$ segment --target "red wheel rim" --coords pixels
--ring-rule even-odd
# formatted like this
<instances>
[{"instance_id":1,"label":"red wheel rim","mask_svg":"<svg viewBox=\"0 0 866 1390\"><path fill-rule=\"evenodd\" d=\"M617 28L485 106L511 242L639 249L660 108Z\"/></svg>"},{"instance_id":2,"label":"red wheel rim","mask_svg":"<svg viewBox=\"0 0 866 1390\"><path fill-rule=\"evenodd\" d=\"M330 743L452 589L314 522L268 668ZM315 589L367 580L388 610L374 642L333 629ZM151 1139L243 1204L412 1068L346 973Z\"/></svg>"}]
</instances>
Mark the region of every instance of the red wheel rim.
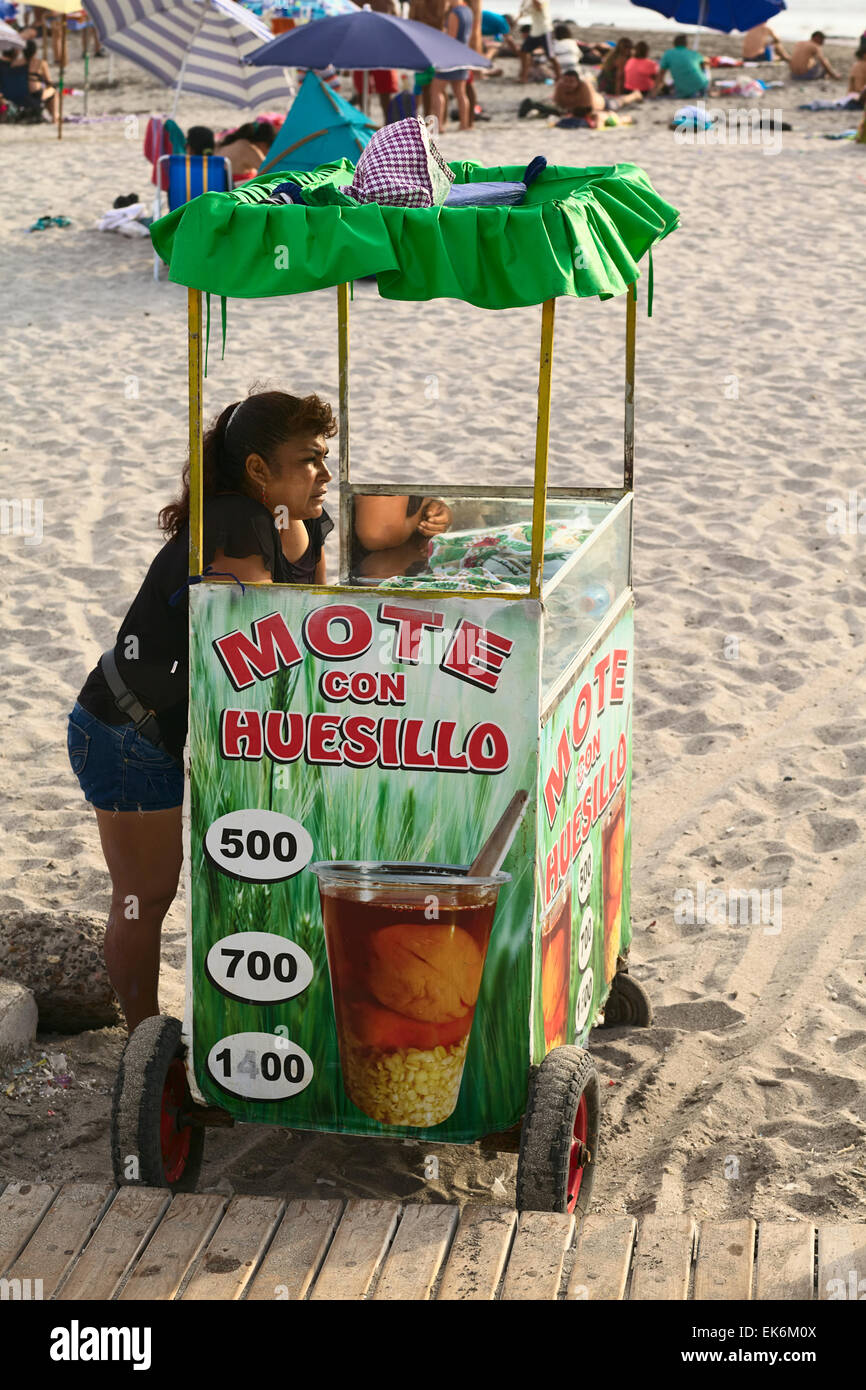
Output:
<instances>
[{"instance_id":1,"label":"red wheel rim","mask_svg":"<svg viewBox=\"0 0 866 1390\"><path fill-rule=\"evenodd\" d=\"M185 1071L183 1061L176 1058L170 1065L163 1088L160 1121L160 1134L162 1161L165 1179L170 1184L177 1182L183 1174L190 1151L191 1133L189 1126L179 1127L178 1120L185 1103L187 1092Z\"/></svg>"},{"instance_id":2,"label":"red wheel rim","mask_svg":"<svg viewBox=\"0 0 866 1390\"><path fill-rule=\"evenodd\" d=\"M588 1124L588 1110L585 1092L580 1098L574 1123L572 1144L570 1149L567 1192L567 1213L573 1213L579 1196L584 1170L580 1163L582 1150L586 1143Z\"/></svg>"}]
</instances>

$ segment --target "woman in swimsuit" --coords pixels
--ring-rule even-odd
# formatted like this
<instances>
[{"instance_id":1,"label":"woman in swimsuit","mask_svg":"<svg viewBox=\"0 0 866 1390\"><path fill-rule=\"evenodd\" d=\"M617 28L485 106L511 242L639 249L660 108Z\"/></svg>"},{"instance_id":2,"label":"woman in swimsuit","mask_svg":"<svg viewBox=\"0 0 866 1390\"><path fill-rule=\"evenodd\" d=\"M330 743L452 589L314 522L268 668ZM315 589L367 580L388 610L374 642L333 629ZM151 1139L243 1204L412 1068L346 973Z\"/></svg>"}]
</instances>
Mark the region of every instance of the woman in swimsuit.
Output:
<instances>
[{"instance_id":1,"label":"woman in swimsuit","mask_svg":"<svg viewBox=\"0 0 866 1390\"><path fill-rule=\"evenodd\" d=\"M69 716L68 748L71 765L95 814L113 890L104 948L109 977L120 999L130 1033L145 1018L159 1013L158 984L161 924L176 894L182 858L181 821L184 781L182 760L188 717L188 625L189 469L186 465L180 498L160 512L160 525L167 538L153 562L121 626L112 652L91 671ZM331 407L316 395L300 398L278 391L265 391L226 406L203 440L204 513L203 560L223 582L318 584L325 583L324 539L334 526L322 506L330 477L327 440L337 431ZM120 695L122 709L111 686L118 678L132 695Z\"/></svg>"}]
</instances>

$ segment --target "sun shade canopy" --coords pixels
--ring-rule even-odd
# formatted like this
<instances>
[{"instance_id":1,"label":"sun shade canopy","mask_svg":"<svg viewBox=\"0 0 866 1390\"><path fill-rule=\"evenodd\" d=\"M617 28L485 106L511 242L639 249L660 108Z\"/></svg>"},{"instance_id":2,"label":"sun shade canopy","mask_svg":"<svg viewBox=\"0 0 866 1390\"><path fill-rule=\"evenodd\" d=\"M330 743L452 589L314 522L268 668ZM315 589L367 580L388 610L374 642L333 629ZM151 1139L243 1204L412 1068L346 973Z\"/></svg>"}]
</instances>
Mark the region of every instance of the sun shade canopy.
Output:
<instances>
[{"instance_id":1,"label":"sun shade canopy","mask_svg":"<svg viewBox=\"0 0 866 1390\"><path fill-rule=\"evenodd\" d=\"M678 212L655 192L645 172L633 163L591 168L547 167L532 184L522 205L478 208L408 208L374 204L358 205L337 189L352 183L354 167L344 159L307 173L282 171L264 176L231 193L206 193L153 224L151 237L172 281L222 297L261 298L308 292L376 274L382 298L413 301L452 297L489 310L534 305L559 295L606 298L622 293L640 277L639 260L678 225ZM470 162L450 163L457 183L521 180L526 165L486 168ZM289 180L301 187L306 205L267 203L271 189Z\"/></svg>"}]
</instances>

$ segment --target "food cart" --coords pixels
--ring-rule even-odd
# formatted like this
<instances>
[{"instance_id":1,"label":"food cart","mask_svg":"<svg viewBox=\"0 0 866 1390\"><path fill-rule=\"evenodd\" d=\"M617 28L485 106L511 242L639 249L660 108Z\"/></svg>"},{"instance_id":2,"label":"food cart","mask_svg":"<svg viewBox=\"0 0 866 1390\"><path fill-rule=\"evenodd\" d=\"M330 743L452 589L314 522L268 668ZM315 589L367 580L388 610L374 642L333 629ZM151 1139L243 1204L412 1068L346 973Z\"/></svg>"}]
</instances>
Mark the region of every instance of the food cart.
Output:
<instances>
[{"instance_id":1,"label":"food cart","mask_svg":"<svg viewBox=\"0 0 866 1390\"><path fill-rule=\"evenodd\" d=\"M112 1138L117 1180L189 1189L196 1181L207 1125L238 1122L519 1149L517 1199L520 1209L585 1211L597 1159L600 1082L585 1043L594 1024L651 1021L649 1002L629 973L633 663L632 549L634 382L638 263L678 222L636 165L594 169L546 168L519 207L474 210L278 206L262 201L287 176L310 189L351 180L351 165L327 166L308 175L271 175L234 194L207 194L156 224L152 236L173 280L188 286L191 526L189 777L184 819L188 930L186 1018L145 1020L128 1043L116 1087ZM299 293L314 288L335 292L339 380L340 577L329 587L243 585L202 579L202 294L227 298ZM487 309L540 306L540 356L533 486L427 485L420 479L365 485L349 471L349 282L372 273L385 299L459 298ZM555 302L562 295L625 296L625 424L622 486L547 486ZM431 493L450 508L449 528L410 556L370 544L382 499ZM520 169L488 169L452 163L457 182L520 179ZM282 269L271 249L289 248Z\"/></svg>"}]
</instances>

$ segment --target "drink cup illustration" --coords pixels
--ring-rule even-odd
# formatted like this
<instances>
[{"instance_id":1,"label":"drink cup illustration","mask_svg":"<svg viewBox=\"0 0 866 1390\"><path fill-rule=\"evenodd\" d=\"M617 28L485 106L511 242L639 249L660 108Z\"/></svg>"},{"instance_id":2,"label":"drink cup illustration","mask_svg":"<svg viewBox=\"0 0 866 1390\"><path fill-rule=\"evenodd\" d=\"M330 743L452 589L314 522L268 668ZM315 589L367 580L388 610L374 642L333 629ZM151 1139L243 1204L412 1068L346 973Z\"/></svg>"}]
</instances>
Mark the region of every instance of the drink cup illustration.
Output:
<instances>
[{"instance_id":1,"label":"drink cup illustration","mask_svg":"<svg viewBox=\"0 0 866 1390\"><path fill-rule=\"evenodd\" d=\"M350 1100L369 1117L385 1125L428 1127L446 1121L456 1107L500 887L511 877L500 872L470 877L465 868L437 864L331 861L310 865L318 878L344 1085Z\"/></svg>"},{"instance_id":2,"label":"drink cup illustration","mask_svg":"<svg viewBox=\"0 0 866 1390\"><path fill-rule=\"evenodd\" d=\"M542 1004L546 1052L567 1042L570 971L571 921L571 884L569 878L562 886L554 899L542 924L541 942L542 958Z\"/></svg>"},{"instance_id":3,"label":"drink cup illustration","mask_svg":"<svg viewBox=\"0 0 866 1390\"><path fill-rule=\"evenodd\" d=\"M625 788L623 784L610 806L602 827L602 883L604 926L604 964L605 980L608 984L613 978L620 949L625 825Z\"/></svg>"}]
</instances>

